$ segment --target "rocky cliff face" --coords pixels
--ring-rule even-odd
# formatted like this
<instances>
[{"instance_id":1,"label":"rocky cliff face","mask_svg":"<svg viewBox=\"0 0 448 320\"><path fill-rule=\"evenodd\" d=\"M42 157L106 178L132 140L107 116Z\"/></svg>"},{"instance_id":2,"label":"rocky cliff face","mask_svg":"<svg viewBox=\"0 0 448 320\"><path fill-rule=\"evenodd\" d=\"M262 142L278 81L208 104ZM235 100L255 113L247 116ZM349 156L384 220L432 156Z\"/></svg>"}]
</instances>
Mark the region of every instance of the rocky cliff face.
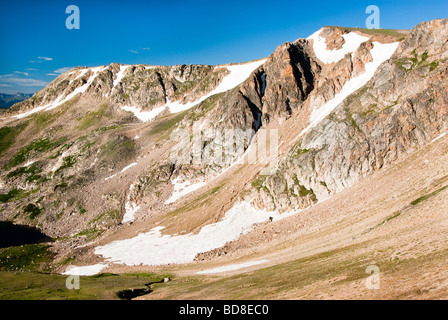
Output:
<instances>
[{"instance_id":1,"label":"rocky cliff face","mask_svg":"<svg viewBox=\"0 0 448 320\"><path fill-rule=\"evenodd\" d=\"M261 209L285 211L305 208L334 194L384 166L397 161L430 141L447 128L447 49L448 19L419 24L409 35L394 31L325 27L310 37L281 45L268 58L244 64L219 66L181 65L172 67L116 64L93 68L76 68L63 74L31 98L15 105L2 116L0 162L1 218L39 226L49 235L69 237L70 247L86 242L111 229L119 229L122 221L134 221L169 212L173 195L183 196L182 188L195 190L236 162L250 146L259 129L294 122L292 141L281 141L289 146L276 165L275 174L256 178L252 183L253 205ZM189 150L194 150L195 134L198 130L202 134L198 152L189 154L182 163L171 158L173 149L184 137ZM234 143L215 137L227 130L234 130L235 137L244 139L241 149L233 148ZM27 211L28 203L40 211L35 215ZM237 189L229 201L248 191ZM198 155L211 161L196 161ZM219 160L223 149L226 161Z\"/></svg>"},{"instance_id":2,"label":"rocky cliff face","mask_svg":"<svg viewBox=\"0 0 448 320\"><path fill-rule=\"evenodd\" d=\"M439 20L420 24L402 41L391 59L381 65L371 80L355 93L349 96L327 117L300 138L291 149L287 157L279 164L277 174L265 178L260 187L257 205L261 207L277 208L281 210L302 209L350 186L363 177L389 164L396 162L429 142L446 129L448 125L447 108L448 99L444 92L447 85L447 65L448 44L446 36L448 29L448 20ZM370 47L371 43L367 42L355 52L352 64L353 68L344 69L356 74L357 55L367 63L370 59L368 54L361 54L360 51ZM327 87L325 81L317 85L319 94L324 100L328 100Z\"/></svg>"}]
</instances>

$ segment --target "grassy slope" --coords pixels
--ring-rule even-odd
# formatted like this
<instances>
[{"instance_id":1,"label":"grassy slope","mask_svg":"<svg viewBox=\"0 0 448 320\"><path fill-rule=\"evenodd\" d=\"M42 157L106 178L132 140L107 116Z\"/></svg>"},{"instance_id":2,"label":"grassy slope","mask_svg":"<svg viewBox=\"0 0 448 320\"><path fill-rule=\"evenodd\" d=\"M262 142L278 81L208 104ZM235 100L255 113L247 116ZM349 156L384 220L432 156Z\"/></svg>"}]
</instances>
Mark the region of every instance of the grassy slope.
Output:
<instances>
[{"instance_id":1,"label":"grassy slope","mask_svg":"<svg viewBox=\"0 0 448 320\"><path fill-rule=\"evenodd\" d=\"M112 274L101 274L96 276L80 277L80 286L79 290L75 289L69 290L66 286L66 281L68 276L56 274L33 272L22 272L0 271L0 300L6 300L10 299L19 300L53 300L66 299L75 300L118 299L116 293L119 291L134 288L145 288L147 283L159 281L168 275L158 275L145 273L137 274L114 275Z\"/></svg>"},{"instance_id":2,"label":"grassy slope","mask_svg":"<svg viewBox=\"0 0 448 320\"><path fill-rule=\"evenodd\" d=\"M327 27L334 28L338 28L348 32L351 31L355 31L369 35L374 36L388 36L396 38L397 42L403 40L406 36L406 31L391 29L379 29L357 28L349 27L333 26L329 26Z\"/></svg>"},{"instance_id":3,"label":"grassy slope","mask_svg":"<svg viewBox=\"0 0 448 320\"><path fill-rule=\"evenodd\" d=\"M417 258L399 259L390 259L390 254L394 249L390 248L374 257L367 255L357 255L357 246L348 246L308 257L243 274L226 277L180 277L167 284L156 285L154 293L146 296L147 299L247 299L251 300L264 299L327 299L338 298L350 287L355 287L356 296L352 296L347 298L364 298L366 294L370 298L378 298L374 296L377 292L367 290L365 285L368 275L365 271L371 260L375 258L375 265L379 266L383 283L388 283L396 277L405 278L411 278L424 271L429 271L436 265L448 258L448 249L441 252L431 253ZM416 298L413 291L403 293L403 298ZM401 297L392 295L392 300Z\"/></svg>"}]
</instances>

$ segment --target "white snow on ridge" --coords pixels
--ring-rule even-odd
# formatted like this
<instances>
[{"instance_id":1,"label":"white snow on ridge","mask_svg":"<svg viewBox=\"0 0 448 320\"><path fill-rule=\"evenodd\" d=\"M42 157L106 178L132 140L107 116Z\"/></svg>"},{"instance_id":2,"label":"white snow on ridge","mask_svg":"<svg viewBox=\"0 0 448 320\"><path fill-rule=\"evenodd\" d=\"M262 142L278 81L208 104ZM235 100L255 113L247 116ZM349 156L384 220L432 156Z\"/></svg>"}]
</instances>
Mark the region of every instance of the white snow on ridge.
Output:
<instances>
[{"instance_id":1,"label":"white snow on ridge","mask_svg":"<svg viewBox=\"0 0 448 320\"><path fill-rule=\"evenodd\" d=\"M170 102L169 99L165 105L154 109L150 111L143 111L139 108L132 106L126 106L122 107L123 110L133 112L138 119L144 122L151 121L167 107L171 113L178 113L189 109L197 105L213 95L224 92L234 88L246 80L254 70L264 63L265 63L267 59L261 60L243 64L228 66L217 66L217 68L227 68L230 72L220 83L215 89L195 101L183 104L179 101Z\"/></svg>"},{"instance_id":2,"label":"white snow on ridge","mask_svg":"<svg viewBox=\"0 0 448 320\"><path fill-rule=\"evenodd\" d=\"M122 169L121 172L122 173L126 171L132 167L138 164L136 163L138 162L134 162L127 166Z\"/></svg>"},{"instance_id":3,"label":"white snow on ridge","mask_svg":"<svg viewBox=\"0 0 448 320\"><path fill-rule=\"evenodd\" d=\"M36 162L34 161L36 160L32 160L23 165L25 167L27 167Z\"/></svg>"},{"instance_id":4,"label":"white snow on ridge","mask_svg":"<svg viewBox=\"0 0 448 320\"><path fill-rule=\"evenodd\" d=\"M133 106L123 106L122 109L133 113L135 117L144 122L150 121L152 120L164 110L166 106L159 107L154 109L150 111L141 111L141 109Z\"/></svg>"},{"instance_id":5,"label":"white snow on ridge","mask_svg":"<svg viewBox=\"0 0 448 320\"><path fill-rule=\"evenodd\" d=\"M124 76L124 73L129 66L120 66L120 70L117 74L117 76L113 83L113 88L114 88L120 83Z\"/></svg>"},{"instance_id":6,"label":"white snow on ridge","mask_svg":"<svg viewBox=\"0 0 448 320\"><path fill-rule=\"evenodd\" d=\"M201 182L192 184L190 181L180 182L180 178L177 178L172 180L172 182L174 189L172 194L169 199L165 200L165 204L170 204L175 202L182 197L200 188L206 184L205 182Z\"/></svg>"},{"instance_id":7,"label":"white snow on ridge","mask_svg":"<svg viewBox=\"0 0 448 320\"><path fill-rule=\"evenodd\" d=\"M57 100L50 105L52 106L47 107L46 110L51 110L59 106L75 97L78 93L84 93L94 80L97 76L99 72L103 71L103 67L96 67L89 70L93 71L93 73L90 77L88 81L83 86L76 88L73 92L69 94L62 100L62 96L59 96Z\"/></svg>"},{"instance_id":8,"label":"white snow on ridge","mask_svg":"<svg viewBox=\"0 0 448 320\"><path fill-rule=\"evenodd\" d=\"M104 67L97 67L93 68L87 69L81 73L78 77L82 76L87 70L91 70L93 73L85 84L80 87L76 88L72 93L68 94L64 99L62 94L54 101L48 104L43 106L37 107L27 112L23 113L13 116L14 117L20 119L40 111L44 110L46 111L51 110L61 105L75 97L78 93L82 93L86 91L88 87L89 87L96 77L98 73L102 71Z\"/></svg>"},{"instance_id":9,"label":"white snow on ridge","mask_svg":"<svg viewBox=\"0 0 448 320\"><path fill-rule=\"evenodd\" d=\"M85 75L85 74L89 69L87 68L85 69L83 69L75 79L70 82L74 82L72 81L77 80L79 78L80 78Z\"/></svg>"},{"instance_id":10,"label":"white snow on ridge","mask_svg":"<svg viewBox=\"0 0 448 320\"><path fill-rule=\"evenodd\" d=\"M198 274L207 274L220 273L228 271L232 271L237 270L248 267L263 264L269 262L269 260L264 259L266 260L250 261L244 263L228 265L211 269L204 270L199 272L196 273Z\"/></svg>"},{"instance_id":11,"label":"white snow on ridge","mask_svg":"<svg viewBox=\"0 0 448 320\"><path fill-rule=\"evenodd\" d=\"M54 172L63 164L63 160L69 152L68 150L67 150L62 153L62 154L59 158L55 165L52 167L51 171Z\"/></svg>"},{"instance_id":12,"label":"white snow on ridge","mask_svg":"<svg viewBox=\"0 0 448 320\"><path fill-rule=\"evenodd\" d=\"M132 167L138 164L136 163L138 162L133 162L135 163L132 163L129 165L123 168L120 172L121 173L125 172L126 171ZM119 173L115 173L117 174L114 174L106 178L105 177L105 181L106 181L116 176Z\"/></svg>"},{"instance_id":13,"label":"white snow on ridge","mask_svg":"<svg viewBox=\"0 0 448 320\"><path fill-rule=\"evenodd\" d=\"M101 255L105 257L107 261L129 265L156 265L177 264L193 262L196 254L218 248L224 246L226 242L238 239L242 235L253 230L254 224L263 222L272 217L274 221L279 220L298 212L292 212L288 214L280 214L277 212L269 212L253 208L249 202L244 201L235 203L233 207L226 213L224 218L220 221L206 226L201 229L198 234L194 234L178 235L174 236L161 234L162 226L155 227L148 232L139 234L135 237L128 239L115 241L103 246L96 247L94 251L96 255Z\"/></svg>"},{"instance_id":14,"label":"white snow on ridge","mask_svg":"<svg viewBox=\"0 0 448 320\"><path fill-rule=\"evenodd\" d=\"M346 82L340 92L332 99L328 101L322 106L312 106L313 110L310 119L310 125L300 133L298 137L309 131L313 127L326 117L341 103L350 95L365 85L374 75L379 66L384 62L390 58L397 48L399 43L398 42L394 43L382 44L374 41L374 48L370 51L373 61L365 65L365 72L361 74L357 77L353 78Z\"/></svg>"},{"instance_id":15,"label":"white snow on ridge","mask_svg":"<svg viewBox=\"0 0 448 320\"><path fill-rule=\"evenodd\" d=\"M445 132L443 133L431 141L431 143L433 143L438 140L445 136L447 133L448 132Z\"/></svg>"},{"instance_id":16,"label":"white snow on ridge","mask_svg":"<svg viewBox=\"0 0 448 320\"><path fill-rule=\"evenodd\" d=\"M210 97L216 94L224 92L234 88L246 80L250 75L253 71L266 62L267 58L262 60L260 60L248 63L229 66L222 66L222 68L227 68L230 72L220 83L214 90L195 101L184 104L182 104L178 101L167 104L171 113L175 113L187 110L200 103Z\"/></svg>"},{"instance_id":17,"label":"white snow on ridge","mask_svg":"<svg viewBox=\"0 0 448 320\"><path fill-rule=\"evenodd\" d=\"M345 41L341 49L337 50L328 50L325 42L325 38L319 36L322 30L321 28L320 30L316 32L307 38L307 40L313 40L313 49L318 59L322 61L323 63L328 64L340 61L347 53L352 53L356 51L360 44L368 40L370 38L359 35L355 32L351 32L347 34L342 35Z\"/></svg>"},{"instance_id":18,"label":"white snow on ridge","mask_svg":"<svg viewBox=\"0 0 448 320\"><path fill-rule=\"evenodd\" d=\"M88 276L95 275L101 272L104 268L108 266L107 264L94 264L96 265L84 266L69 266L66 271L61 274L65 275L69 275Z\"/></svg>"}]
</instances>

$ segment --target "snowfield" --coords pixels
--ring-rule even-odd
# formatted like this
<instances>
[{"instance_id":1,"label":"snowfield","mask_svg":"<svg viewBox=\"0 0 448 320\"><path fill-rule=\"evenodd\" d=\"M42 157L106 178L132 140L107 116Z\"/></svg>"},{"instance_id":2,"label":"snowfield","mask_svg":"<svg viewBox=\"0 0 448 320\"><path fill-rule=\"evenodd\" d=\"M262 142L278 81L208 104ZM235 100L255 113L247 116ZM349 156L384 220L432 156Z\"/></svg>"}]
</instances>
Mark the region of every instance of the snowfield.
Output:
<instances>
[{"instance_id":1,"label":"snowfield","mask_svg":"<svg viewBox=\"0 0 448 320\"><path fill-rule=\"evenodd\" d=\"M264 222L270 218L274 221L281 220L300 211L281 214L277 212L269 212L253 208L250 203L245 201L235 203L233 207L226 213L224 218L220 221L206 226L201 229L198 234L174 235L176 236L164 235L160 232L165 228L163 226L159 226L152 229L148 232L140 234L130 239L115 241L109 244L95 248L94 253L105 257L107 261L129 265L160 265L189 263L194 261L195 256L199 253L215 249L224 246L226 242L238 239L242 235L251 231L255 224Z\"/></svg>"}]
</instances>

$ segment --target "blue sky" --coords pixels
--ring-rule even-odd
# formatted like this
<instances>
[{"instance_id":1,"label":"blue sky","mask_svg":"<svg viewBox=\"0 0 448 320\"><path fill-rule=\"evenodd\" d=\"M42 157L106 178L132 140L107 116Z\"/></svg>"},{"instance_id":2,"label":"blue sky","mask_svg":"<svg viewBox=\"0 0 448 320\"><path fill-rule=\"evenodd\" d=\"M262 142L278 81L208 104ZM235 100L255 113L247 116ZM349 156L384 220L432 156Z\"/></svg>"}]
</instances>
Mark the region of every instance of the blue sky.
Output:
<instances>
[{"instance_id":1,"label":"blue sky","mask_svg":"<svg viewBox=\"0 0 448 320\"><path fill-rule=\"evenodd\" d=\"M414 0L400 1L372 0L328 1L324 0L306 1L263 0L193 1L162 1L144 0L108 1L58 0L51 1L1 0L0 8L0 92L7 93L25 92L31 93L41 89L61 72L75 66L90 66L106 65L111 63L167 65L184 64L219 64L252 60L268 56L282 43L308 36L325 25L359 26L364 27L368 15L364 11L368 5L377 5L380 9L380 28L410 29L422 21L448 17L448 0L420 1ZM80 30L67 30L65 23L68 16L65 12L68 5L77 5L80 10Z\"/></svg>"}]
</instances>

